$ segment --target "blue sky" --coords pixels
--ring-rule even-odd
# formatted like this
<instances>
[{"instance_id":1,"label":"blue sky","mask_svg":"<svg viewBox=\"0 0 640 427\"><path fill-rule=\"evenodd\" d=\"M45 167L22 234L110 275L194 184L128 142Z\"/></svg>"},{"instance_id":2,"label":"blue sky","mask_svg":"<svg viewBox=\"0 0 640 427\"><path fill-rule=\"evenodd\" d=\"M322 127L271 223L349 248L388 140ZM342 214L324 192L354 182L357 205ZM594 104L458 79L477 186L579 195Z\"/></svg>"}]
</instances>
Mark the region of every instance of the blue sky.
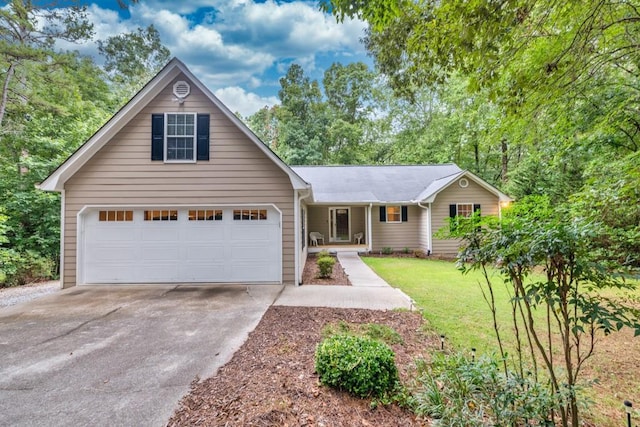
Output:
<instances>
[{"instance_id":1,"label":"blue sky","mask_svg":"<svg viewBox=\"0 0 640 427\"><path fill-rule=\"evenodd\" d=\"M110 36L153 24L159 31L162 41L171 51L172 55L179 58L233 111L239 111L246 116L267 105L278 103L279 80L293 62L300 64L311 77L320 80L325 69L335 62L347 63L357 61L371 63L360 41L367 24L357 20L347 20L338 24L333 17L318 11L317 1L203 0L186 1L172 0L143 0L124 11L117 6L116 0L97 0L92 3L86 2L90 18L94 25L95 39L105 39ZM89 55L97 56L96 42L92 41L81 46L68 46Z\"/></svg>"}]
</instances>

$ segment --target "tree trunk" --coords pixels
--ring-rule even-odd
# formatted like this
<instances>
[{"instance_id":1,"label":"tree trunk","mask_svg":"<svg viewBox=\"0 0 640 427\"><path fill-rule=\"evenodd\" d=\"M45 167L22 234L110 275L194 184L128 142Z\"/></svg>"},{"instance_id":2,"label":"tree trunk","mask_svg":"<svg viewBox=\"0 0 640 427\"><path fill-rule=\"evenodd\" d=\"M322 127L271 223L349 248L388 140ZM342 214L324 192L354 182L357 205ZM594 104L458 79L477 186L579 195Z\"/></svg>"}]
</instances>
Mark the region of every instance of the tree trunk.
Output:
<instances>
[{"instance_id":1,"label":"tree trunk","mask_svg":"<svg viewBox=\"0 0 640 427\"><path fill-rule=\"evenodd\" d=\"M501 179L503 184L507 184L508 164L508 147L506 139L503 138L501 141Z\"/></svg>"},{"instance_id":2,"label":"tree trunk","mask_svg":"<svg viewBox=\"0 0 640 427\"><path fill-rule=\"evenodd\" d=\"M4 117L8 100L9 85L15 71L15 64L12 62L9 66L5 78L3 85L1 102L0 105L0 130L2 127L3 119Z\"/></svg>"}]
</instances>

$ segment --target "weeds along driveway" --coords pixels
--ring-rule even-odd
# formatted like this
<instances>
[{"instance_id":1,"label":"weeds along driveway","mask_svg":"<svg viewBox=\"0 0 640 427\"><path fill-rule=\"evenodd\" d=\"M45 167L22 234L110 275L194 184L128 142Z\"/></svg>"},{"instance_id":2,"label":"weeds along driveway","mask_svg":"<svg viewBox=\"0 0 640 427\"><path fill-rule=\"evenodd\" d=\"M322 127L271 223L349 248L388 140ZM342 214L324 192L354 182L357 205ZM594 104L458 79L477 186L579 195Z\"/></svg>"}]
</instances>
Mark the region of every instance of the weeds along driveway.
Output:
<instances>
[{"instance_id":1,"label":"weeds along driveway","mask_svg":"<svg viewBox=\"0 0 640 427\"><path fill-rule=\"evenodd\" d=\"M260 285L250 286L228 286L211 286L83 287L66 290L29 302L0 310L0 425L23 426L53 425L58 426L90 425L95 426L159 426L165 424L194 379L209 377L231 357L258 323L265 311L281 291L281 286Z\"/></svg>"}]
</instances>

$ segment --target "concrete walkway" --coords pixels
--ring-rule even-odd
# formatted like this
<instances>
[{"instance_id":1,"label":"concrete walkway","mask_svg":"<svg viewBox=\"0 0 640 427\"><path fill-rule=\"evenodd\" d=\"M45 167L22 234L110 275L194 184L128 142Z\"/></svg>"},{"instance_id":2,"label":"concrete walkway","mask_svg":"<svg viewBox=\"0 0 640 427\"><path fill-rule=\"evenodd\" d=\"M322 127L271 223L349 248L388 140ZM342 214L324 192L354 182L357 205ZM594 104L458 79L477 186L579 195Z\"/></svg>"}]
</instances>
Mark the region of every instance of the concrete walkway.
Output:
<instances>
[{"instance_id":1,"label":"concrete walkway","mask_svg":"<svg viewBox=\"0 0 640 427\"><path fill-rule=\"evenodd\" d=\"M357 252L338 252L337 257L345 272L348 276L353 287L389 287L389 284L381 278L368 266L362 261Z\"/></svg>"},{"instance_id":2,"label":"concrete walkway","mask_svg":"<svg viewBox=\"0 0 640 427\"><path fill-rule=\"evenodd\" d=\"M353 286L333 286L317 285L285 286L282 293L273 305L292 306L319 307L353 308L381 310L400 309L415 310L415 304L407 295L400 290L392 287L369 268L360 258L356 252L342 252L337 254L339 261Z\"/></svg>"}]
</instances>

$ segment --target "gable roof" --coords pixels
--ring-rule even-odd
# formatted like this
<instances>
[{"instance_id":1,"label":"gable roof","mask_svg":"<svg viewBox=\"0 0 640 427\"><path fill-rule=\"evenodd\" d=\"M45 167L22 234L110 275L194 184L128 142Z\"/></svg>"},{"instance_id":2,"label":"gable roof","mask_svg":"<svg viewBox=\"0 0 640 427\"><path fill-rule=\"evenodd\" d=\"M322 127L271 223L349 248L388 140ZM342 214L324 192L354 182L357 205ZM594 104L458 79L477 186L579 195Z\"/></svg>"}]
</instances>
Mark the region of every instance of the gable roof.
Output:
<instances>
[{"instance_id":1,"label":"gable roof","mask_svg":"<svg viewBox=\"0 0 640 427\"><path fill-rule=\"evenodd\" d=\"M318 203L410 203L433 202L437 194L462 177L467 177L498 197L500 201L510 201L511 198L472 173L463 170L454 164L443 164L441 165L385 166L291 166L294 171L312 186L313 202Z\"/></svg>"},{"instance_id":2,"label":"gable roof","mask_svg":"<svg viewBox=\"0 0 640 427\"><path fill-rule=\"evenodd\" d=\"M310 186L272 151L233 113L200 81L193 75L186 65L176 58L174 58L153 78L123 107L88 140L82 145L63 163L46 178L38 187L43 190L50 191L63 191L64 183L70 178L105 145L137 114L150 102L176 77L182 73L188 79L204 93L212 103L270 159L289 176L294 189L306 189Z\"/></svg>"}]
</instances>

